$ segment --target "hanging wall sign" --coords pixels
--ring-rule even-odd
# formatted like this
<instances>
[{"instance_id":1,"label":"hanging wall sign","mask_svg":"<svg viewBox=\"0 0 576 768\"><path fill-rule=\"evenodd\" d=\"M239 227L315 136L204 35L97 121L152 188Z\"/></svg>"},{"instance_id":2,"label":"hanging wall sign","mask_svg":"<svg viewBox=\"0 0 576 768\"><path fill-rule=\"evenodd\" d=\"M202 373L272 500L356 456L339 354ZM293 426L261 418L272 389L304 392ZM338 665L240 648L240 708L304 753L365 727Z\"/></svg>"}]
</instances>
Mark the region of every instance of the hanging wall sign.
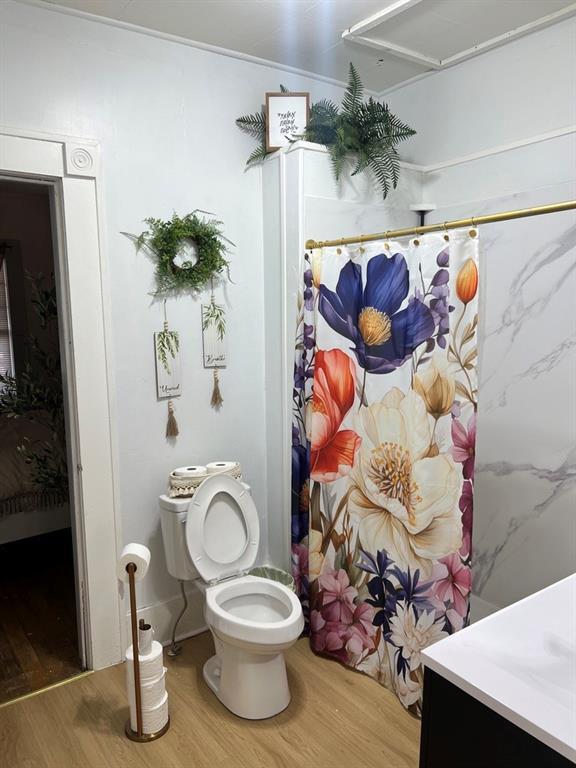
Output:
<instances>
[{"instance_id":1,"label":"hanging wall sign","mask_svg":"<svg viewBox=\"0 0 576 768\"><path fill-rule=\"evenodd\" d=\"M203 356L205 368L226 368L226 355L223 326L213 319L216 313L223 315L224 307L211 303L212 304L202 306L203 330Z\"/></svg>"},{"instance_id":2,"label":"hanging wall sign","mask_svg":"<svg viewBox=\"0 0 576 768\"><path fill-rule=\"evenodd\" d=\"M203 345L204 368L213 368L213 388L211 400L211 405L218 410L223 405L223 397L220 389L219 370L226 367L226 355L224 341L226 329L226 322L225 307L215 303L214 293L212 291L210 304L201 306Z\"/></svg>"},{"instance_id":3,"label":"hanging wall sign","mask_svg":"<svg viewBox=\"0 0 576 768\"><path fill-rule=\"evenodd\" d=\"M288 145L298 137L305 133L309 117L309 93L301 92L297 93L283 92L266 93L266 150L270 152Z\"/></svg>"},{"instance_id":4,"label":"hanging wall sign","mask_svg":"<svg viewBox=\"0 0 576 768\"><path fill-rule=\"evenodd\" d=\"M181 369L178 332L166 330L154 333L156 365L157 395L159 399L173 398L181 396Z\"/></svg>"}]
</instances>

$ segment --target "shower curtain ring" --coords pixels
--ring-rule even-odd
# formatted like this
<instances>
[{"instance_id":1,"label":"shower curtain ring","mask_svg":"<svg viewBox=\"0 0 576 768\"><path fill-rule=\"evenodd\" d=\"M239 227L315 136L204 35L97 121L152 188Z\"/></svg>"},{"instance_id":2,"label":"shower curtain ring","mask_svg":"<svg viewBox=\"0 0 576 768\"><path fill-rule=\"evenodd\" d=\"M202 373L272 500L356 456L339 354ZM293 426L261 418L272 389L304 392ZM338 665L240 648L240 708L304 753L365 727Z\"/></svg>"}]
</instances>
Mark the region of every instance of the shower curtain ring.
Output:
<instances>
[{"instance_id":1,"label":"shower curtain ring","mask_svg":"<svg viewBox=\"0 0 576 768\"><path fill-rule=\"evenodd\" d=\"M471 228L469 231L469 235L471 238L475 238L477 234L476 228L477 226L474 217L471 217L472 230Z\"/></svg>"},{"instance_id":2,"label":"shower curtain ring","mask_svg":"<svg viewBox=\"0 0 576 768\"><path fill-rule=\"evenodd\" d=\"M447 242L449 242L449 235L448 231L447 222L443 222L443 227L445 232L444 236L444 240Z\"/></svg>"}]
</instances>

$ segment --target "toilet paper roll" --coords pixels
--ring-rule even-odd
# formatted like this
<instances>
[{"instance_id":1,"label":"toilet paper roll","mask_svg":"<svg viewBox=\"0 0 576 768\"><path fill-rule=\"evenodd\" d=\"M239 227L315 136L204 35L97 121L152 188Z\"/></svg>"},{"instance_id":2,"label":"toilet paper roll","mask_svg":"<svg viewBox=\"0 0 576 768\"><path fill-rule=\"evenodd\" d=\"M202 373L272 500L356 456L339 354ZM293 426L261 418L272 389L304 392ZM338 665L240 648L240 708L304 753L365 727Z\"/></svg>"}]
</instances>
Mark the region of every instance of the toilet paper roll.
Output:
<instances>
[{"instance_id":1,"label":"toilet paper roll","mask_svg":"<svg viewBox=\"0 0 576 768\"><path fill-rule=\"evenodd\" d=\"M160 730L166 724L168 717L168 695L166 692L161 700L153 709L142 709L142 722L143 732L147 734L154 733ZM135 704L131 704L130 709L131 728L135 731L137 728L137 721Z\"/></svg>"},{"instance_id":2,"label":"toilet paper roll","mask_svg":"<svg viewBox=\"0 0 576 768\"><path fill-rule=\"evenodd\" d=\"M128 564L132 562L136 564L135 580L140 581L145 575L149 566L151 555L149 549L143 545L136 543L130 543L125 546L118 561L117 570L117 575L120 581L128 582L129 576L126 569Z\"/></svg>"},{"instance_id":3,"label":"toilet paper roll","mask_svg":"<svg viewBox=\"0 0 576 768\"><path fill-rule=\"evenodd\" d=\"M163 650L162 646L159 642L154 640L152 643L150 653L143 655L139 653L140 678L143 683L151 681L157 678L162 674L163 666ZM127 674L133 685L133 649L130 645L126 652L127 667Z\"/></svg>"},{"instance_id":4,"label":"toilet paper roll","mask_svg":"<svg viewBox=\"0 0 576 768\"><path fill-rule=\"evenodd\" d=\"M202 477L207 475L207 467L200 465L195 465L191 466L185 467L180 467L173 470L172 474L177 477Z\"/></svg>"},{"instance_id":5,"label":"toilet paper roll","mask_svg":"<svg viewBox=\"0 0 576 768\"><path fill-rule=\"evenodd\" d=\"M165 681L166 668L163 668L162 673L158 679L148 683L142 683L140 687L141 693L142 710L148 710L156 707L163 699L166 692ZM134 687L129 679L127 679L127 687L129 702L131 707L135 705L136 700Z\"/></svg>"},{"instance_id":6,"label":"toilet paper roll","mask_svg":"<svg viewBox=\"0 0 576 768\"><path fill-rule=\"evenodd\" d=\"M154 637L154 631L150 624L144 624L144 626L139 626L138 633L138 638L139 656L150 654Z\"/></svg>"},{"instance_id":7,"label":"toilet paper roll","mask_svg":"<svg viewBox=\"0 0 576 768\"><path fill-rule=\"evenodd\" d=\"M212 462L206 465L207 470L208 474L223 473L230 472L236 470L239 466L239 462L233 461L215 461L217 462Z\"/></svg>"}]
</instances>

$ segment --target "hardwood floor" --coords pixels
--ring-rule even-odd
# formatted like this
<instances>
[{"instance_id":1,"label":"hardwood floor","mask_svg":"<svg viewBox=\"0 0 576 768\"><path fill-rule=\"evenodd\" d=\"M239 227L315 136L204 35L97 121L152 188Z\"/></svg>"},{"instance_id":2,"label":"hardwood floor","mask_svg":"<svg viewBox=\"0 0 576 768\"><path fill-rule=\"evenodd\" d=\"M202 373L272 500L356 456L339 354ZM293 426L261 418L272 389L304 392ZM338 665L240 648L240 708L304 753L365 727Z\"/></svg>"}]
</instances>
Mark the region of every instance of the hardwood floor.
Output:
<instances>
[{"instance_id":1,"label":"hardwood floor","mask_svg":"<svg viewBox=\"0 0 576 768\"><path fill-rule=\"evenodd\" d=\"M394 696L369 678L313 654L304 638L286 653L293 700L285 712L267 721L248 721L237 718L222 706L203 681L202 665L213 652L211 636L206 633L185 642L182 655L172 660L165 655L171 719L170 731L156 742L141 745L130 741L122 734L128 714L123 665L106 669L0 709L0 764L17 768L353 768L364 765L376 768L417 768L420 722L408 715Z\"/></svg>"},{"instance_id":2,"label":"hardwood floor","mask_svg":"<svg viewBox=\"0 0 576 768\"><path fill-rule=\"evenodd\" d=\"M78 673L81 668L78 653L71 532L64 530L11 543L0 546L0 703L31 692Z\"/></svg>"}]
</instances>

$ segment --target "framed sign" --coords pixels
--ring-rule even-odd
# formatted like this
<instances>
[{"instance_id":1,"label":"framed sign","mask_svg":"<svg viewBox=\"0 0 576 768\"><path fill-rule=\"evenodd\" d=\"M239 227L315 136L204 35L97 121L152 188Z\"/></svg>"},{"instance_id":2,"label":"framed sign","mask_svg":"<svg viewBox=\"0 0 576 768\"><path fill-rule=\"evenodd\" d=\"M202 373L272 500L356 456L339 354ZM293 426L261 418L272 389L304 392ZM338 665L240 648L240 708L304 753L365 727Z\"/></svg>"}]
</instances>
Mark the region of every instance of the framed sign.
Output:
<instances>
[{"instance_id":1,"label":"framed sign","mask_svg":"<svg viewBox=\"0 0 576 768\"><path fill-rule=\"evenodd\" d=\"M306 92L267 92L266 97L266 150L270 152L286 146L297 136L303 134L309 119L310 95Z\"/></svg>"}]
</instances>

